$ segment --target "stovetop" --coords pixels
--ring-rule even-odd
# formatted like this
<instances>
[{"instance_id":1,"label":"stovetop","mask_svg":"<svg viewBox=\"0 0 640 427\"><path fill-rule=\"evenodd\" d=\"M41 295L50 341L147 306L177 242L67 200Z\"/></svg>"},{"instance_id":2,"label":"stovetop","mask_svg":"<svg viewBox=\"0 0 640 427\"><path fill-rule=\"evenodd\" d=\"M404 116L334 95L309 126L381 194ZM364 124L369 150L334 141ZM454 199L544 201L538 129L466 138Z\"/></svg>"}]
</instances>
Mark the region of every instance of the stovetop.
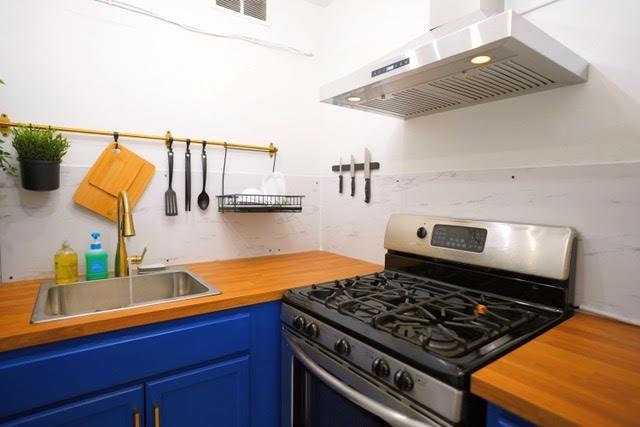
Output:
<instances>
[{"instance_id":1,"label":"stovetop","mask_svg":"<svg viewBox=\"0 0 640 427\"><path fill-rule=\"evenodd\" d=\"M568 227L549 226L400 214L394 214L389 219L385 235L385 271L376 274L325 283L289 291L285 295L285 303L342 332L345 338L353 337L383 353L459 388L468 386L471 372L490 362L571 315L575 272L575 231ZM312 339L321 337L313 326L310 331L297 329ZM336 346L337 353L344 346Z\"/></svg>"},{"instance_id":2,"label":"stovetop","mask_svg":"<svg viewBox=\"0 0 640 427\"><path fill-rule=\"evenodd\" d=\"M425 351L446 357L459 357L490 342L536 317L536 313L513 301L507 299L395 272L382 272L370 276L356 277L315 286L300 292L301 295L335 310L340 314L352 317L373 327L421 348Z\"/></svg>"},{"instance_id":3,"label":"stovetop","mask_svg":"<svg viewBox=\"0 0 640 427\"><path fill-rule=\"evenodd\" d=\"M378 273L320 284L288 291L285 295L286 302L335 327L370 344L379 349L458 388L468 386L471 372L560 320L563 313L531 305L525 302L398 271L386 270Z\"/></svg>"}]
</instances>

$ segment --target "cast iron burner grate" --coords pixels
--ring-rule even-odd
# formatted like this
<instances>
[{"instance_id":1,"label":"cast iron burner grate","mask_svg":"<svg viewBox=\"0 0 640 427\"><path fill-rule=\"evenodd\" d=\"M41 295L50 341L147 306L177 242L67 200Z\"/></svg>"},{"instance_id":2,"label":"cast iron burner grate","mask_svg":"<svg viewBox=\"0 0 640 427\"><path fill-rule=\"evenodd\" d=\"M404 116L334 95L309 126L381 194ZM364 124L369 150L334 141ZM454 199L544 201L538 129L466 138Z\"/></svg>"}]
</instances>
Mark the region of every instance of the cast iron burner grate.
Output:
<instances>
[{"instance_id":1,"label":"cast iron burner grate","mask_svg":"<svg viewBox=\"0 0 640 427\"><path fill-rule=\"evenodd\" d=\"M521 304L499 297L397 273L384 272L368 276L336 281L328 284L312 286L310 290L301 293L307 297L345 315L353 317L431 352L447 357L461 356L503 335L535 317L535 313L523 308Z\"/></svg>"}]
</instances>

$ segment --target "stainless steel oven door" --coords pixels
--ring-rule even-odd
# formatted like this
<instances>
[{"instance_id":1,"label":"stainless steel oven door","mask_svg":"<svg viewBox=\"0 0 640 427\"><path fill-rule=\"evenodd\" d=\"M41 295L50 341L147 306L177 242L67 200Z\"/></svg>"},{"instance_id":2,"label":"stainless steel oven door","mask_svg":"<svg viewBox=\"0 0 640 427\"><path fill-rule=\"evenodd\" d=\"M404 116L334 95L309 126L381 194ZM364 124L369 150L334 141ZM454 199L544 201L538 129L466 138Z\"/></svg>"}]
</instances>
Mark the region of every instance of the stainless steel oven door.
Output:
<instances>
[{"instance_id":1,"label":"stainless steel oven door","mask_svg":"<svg viewBox=\"0 0 640 427\"><path fill-rule=\"evenodd\" d=\"M282 425L296 427L375 427L379 426L410 427L438 427L450 425L432 414L422 410L384 384L377 381L372 377L359 371L346 362L339 359L319 346L283 327L282 334Z\"/></svg>"}]
</instances>

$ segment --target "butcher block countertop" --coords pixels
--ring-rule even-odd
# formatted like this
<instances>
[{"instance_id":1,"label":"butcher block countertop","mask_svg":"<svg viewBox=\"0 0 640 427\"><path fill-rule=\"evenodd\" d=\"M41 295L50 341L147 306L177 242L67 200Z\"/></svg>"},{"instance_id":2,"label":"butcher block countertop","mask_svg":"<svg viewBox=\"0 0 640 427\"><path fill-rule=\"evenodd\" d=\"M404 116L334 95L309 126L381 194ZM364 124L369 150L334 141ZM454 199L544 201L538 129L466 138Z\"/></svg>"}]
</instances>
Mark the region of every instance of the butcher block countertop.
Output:
<instances>
[{"instance_id":1,"label":"butcher block countertop","mask_svg":"<svg viewBox=\"0 0 640 427\"><path fill-rule=\"evenodd\" d=\"M473 393L535 423L545 426L579 425L612 426L640 425L640 328L611 320L584 314L577 314L568 320L473 374L471 389ZM8 283L0 285L0 352L68 339L260 303L279 300L286 289L381 271L382 266L321 251L183 265L220 290L222 294L37 324L31 324L30 319L41 280Z\"/></svg>"},{"instance_id":2,"label":"butcher block countertop","mask_svg":"<svg viewBox=\"0 0 640 427\"><path fill-rule=\"evenodd\" d=\"M640 327L586 314L577 314L566 321L473 374L471 388L473 393L541 426L564 426L571 425L594 426L640 426Z\"/></svg>"},{"instance_id":3,"label":"butcher block countertop","mask_svg":"<svg viewBox=\"0 0 640 427\"><path fill-rule=\"evenodd\" d=\"M37 324L29 323L41 280L8 283L0 285L0 352L142 325L260 303L279 300L286 289L381 271L382 266L322 251L314 251L291 254L199 263L184 266L220 290L222 294L135 308Z\"/></svg>"}]
</instances>

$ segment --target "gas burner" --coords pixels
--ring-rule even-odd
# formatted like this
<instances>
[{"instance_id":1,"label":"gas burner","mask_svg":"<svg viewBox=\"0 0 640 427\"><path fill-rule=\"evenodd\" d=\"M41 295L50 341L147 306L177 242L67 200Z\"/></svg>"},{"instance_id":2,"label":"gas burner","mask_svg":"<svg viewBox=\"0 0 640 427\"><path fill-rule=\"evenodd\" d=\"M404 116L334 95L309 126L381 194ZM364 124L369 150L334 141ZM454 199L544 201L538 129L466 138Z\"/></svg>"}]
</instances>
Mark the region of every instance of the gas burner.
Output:
<instances>
[{"instance_id":1,"label":"gas burner","mask_svg":"<svg viewBox=\"0 0 640 427\"><path fill-rule=\"evenodd\" d=\"M355 318L391 335L421 347L425 351L432 352L445 357L459 357L507 333L511 330L534 318L535 314L514 301L438 282L397 273L385 272L369 276L340 280L325 285L315 285L310 289L302 292L306 297L344 315Z\"/></svg>"}]
</instances>

